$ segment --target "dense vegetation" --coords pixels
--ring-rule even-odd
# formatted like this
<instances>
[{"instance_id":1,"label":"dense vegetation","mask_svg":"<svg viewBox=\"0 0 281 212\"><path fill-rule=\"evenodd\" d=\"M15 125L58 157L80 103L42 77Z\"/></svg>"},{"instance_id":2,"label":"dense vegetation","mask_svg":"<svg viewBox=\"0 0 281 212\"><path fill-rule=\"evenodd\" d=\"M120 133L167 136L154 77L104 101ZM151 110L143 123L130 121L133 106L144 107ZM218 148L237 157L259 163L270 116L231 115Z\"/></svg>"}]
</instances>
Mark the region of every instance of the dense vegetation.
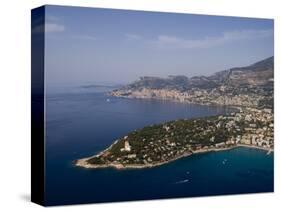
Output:
<instances>
[{"instance_id":1,"label":"dense vegetation","mask_svg":"<svg viewBox=\"0 0 281 212\"><path fill-rule=\"evenodd\" d=\"M145 163L148 159L148 162L159 162L193 150L204 148L204 146L209 147L218 143L224 142L231 138L242 134L243 124L242 122L234 127L228 125L229 120L225 118L217 116L207 118L186 120L183 119L169 122L162 124L147 126L141 129L131 132L125 137L121 139L116 143L100 157L94 157L88 160L89 163L99 164L112 162L121 159L127 163ZM126 140L131 148L130 152L122 150L125 144ZM128 159L128 154L136 156Z\"/></svg>"}]
</instances>

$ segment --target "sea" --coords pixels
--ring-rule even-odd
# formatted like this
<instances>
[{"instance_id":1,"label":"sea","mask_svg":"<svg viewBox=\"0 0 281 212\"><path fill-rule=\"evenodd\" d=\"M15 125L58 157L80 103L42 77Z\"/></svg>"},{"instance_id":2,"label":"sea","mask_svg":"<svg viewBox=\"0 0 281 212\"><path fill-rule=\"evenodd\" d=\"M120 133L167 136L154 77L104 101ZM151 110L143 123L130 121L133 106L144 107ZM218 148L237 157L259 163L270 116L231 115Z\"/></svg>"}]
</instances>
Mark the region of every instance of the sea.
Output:
<instances>
[{"instance_id":1,"label":"sea","mask_svg":"<svg viewBox=\"0 0 281 212\"><path fill-rule=\"evenodd\" d=\"M267 192L274 192L274 153L269 154L265 151L256 149L241 147L225 151L198 154L183 158L158 167L134 170L117 170L112 168L100 169L86 169L74 166L73 161L80 158L92 156L106 148L117 139L123 137L129 132L150 125L183 118L195 118L228 113L234 109L220 106L206 106L159 100L130 99L114 97L107 95L113 87L93 86L86 87L76 86L64 88L48 88L46 95L46 136L45 145L46 149L45 158L45 205L54 205L92 203L173 198L195 197L219 195L241 194Z\"/></svg>"}]
</instances>

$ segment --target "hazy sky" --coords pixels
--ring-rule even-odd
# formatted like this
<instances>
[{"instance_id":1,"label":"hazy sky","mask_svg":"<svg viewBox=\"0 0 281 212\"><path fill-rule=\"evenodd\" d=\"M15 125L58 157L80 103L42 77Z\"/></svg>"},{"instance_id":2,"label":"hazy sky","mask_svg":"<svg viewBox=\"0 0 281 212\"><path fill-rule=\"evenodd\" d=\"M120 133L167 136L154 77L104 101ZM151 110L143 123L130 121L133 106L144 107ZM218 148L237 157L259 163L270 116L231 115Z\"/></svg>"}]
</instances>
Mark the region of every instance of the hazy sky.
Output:
<instances>
[{"instance_id":1,"label":"hazy sky","mask_svg":"<svg viewBox=\"0 0 281 212\"><path fill-rule=\"evenodd\" d=\"M46 23L45 28L46 34L45 61L47 83L68 83L111 82L122 83L136 80L140 76L158 76L165 77L169 75L185 75L189 77L196 75L209 75L215 72L236 66L244 66L273 55L273 20L262 19L194 15L170 13L163 13L87 8L46 6Z\"/></svg>"}]
</instances>

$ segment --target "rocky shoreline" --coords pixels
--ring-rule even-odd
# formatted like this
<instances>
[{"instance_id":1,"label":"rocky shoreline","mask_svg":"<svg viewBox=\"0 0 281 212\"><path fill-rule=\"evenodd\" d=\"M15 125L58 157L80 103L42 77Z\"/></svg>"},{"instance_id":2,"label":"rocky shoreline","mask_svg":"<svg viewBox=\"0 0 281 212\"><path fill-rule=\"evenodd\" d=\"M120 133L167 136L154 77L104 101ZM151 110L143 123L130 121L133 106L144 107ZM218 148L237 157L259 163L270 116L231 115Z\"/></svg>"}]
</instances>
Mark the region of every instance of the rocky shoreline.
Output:
<instances>
[{"instance_id":1,"label":"rocky shoreline","mask_svg":"<svg viewBox=\"0 0 281 212\"><path fill-rule=\"evenodd\" d=\"M190 152L185 153L168 161L164 161L159 163L141 164L126 164L126 165L119 163L113 162L115 163L103 164L91 164L87 162L88 160L101 154L110 148L113 144L110 147L96 155L91 157L79 159L73 162L75 166L84 168L89 169L111 168L120 169L136 169L151 168L166 164L182 158L190 156L194 154L223 151L229 150L240 147L251 148L267 151L268 153L269 154L275 151L271 148L259 147L251 145L239 144L231 146L232 147L222 148L202 149Z\"/></svg>"}]
</instances>

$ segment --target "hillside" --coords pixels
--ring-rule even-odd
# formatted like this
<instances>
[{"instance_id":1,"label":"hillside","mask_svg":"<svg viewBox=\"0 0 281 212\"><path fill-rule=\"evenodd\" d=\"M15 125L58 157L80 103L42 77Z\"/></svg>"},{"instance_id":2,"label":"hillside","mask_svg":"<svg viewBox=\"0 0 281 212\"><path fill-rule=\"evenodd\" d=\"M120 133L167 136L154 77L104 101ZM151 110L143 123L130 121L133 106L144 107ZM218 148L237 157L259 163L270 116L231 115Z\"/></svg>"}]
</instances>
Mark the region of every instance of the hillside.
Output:
<instances>
[{"instance_id":1,"label":"hillside","mask_svg":"<svg viewBox=\"0 0 281 212\"><path fill-rule=\"evenodd\" d=\"M196 76L189 78L185 76L169 76L168 78L152 77L146 76L142 77L138 80L122 88L125 89L140 89L144 88L157 89L175 89L183 91L188 90L193 88L210 89L215 88L224 84L228 80L228 84L245 85L251 86L262 85L270 85L272 81L273 76L274 64L274 59L275 58L271 57L255 63L249 66L243 67L237 67L222 71L216 73L210 76Z\"/></svg>"},{"instance_id":2,"label":"hillside","mask_svg":"<svg viewBox=\"0 0 281 212\"><path fill-rule=\"evenodd\" d=\"M274 66L274 57L269 57L269 58L259 61L251 65L243 67L236 67L226 70L217 72L210 76L196 76L189 78L185 76L168 76L167 78L153 77L145 76L134 82L119 89L113 90L112 95L117 96L135 98L149 98L172 99L179 99L182 101L188 100L190 102L200 103L197 96L208 95L212 97L212 100L204 98L204 103L208 103L208 101L215 104L226 104L226 101L231 105L241 105L239 102L243 103L246 99L247 104L243 106L254 106L273 107L273 88ZM228 98L228 101L222 100L219 98L222 96ZM236 104L234 98L238 99ZM241 94L243 98L241 99Z\"/></svg>"}]
</instances>

